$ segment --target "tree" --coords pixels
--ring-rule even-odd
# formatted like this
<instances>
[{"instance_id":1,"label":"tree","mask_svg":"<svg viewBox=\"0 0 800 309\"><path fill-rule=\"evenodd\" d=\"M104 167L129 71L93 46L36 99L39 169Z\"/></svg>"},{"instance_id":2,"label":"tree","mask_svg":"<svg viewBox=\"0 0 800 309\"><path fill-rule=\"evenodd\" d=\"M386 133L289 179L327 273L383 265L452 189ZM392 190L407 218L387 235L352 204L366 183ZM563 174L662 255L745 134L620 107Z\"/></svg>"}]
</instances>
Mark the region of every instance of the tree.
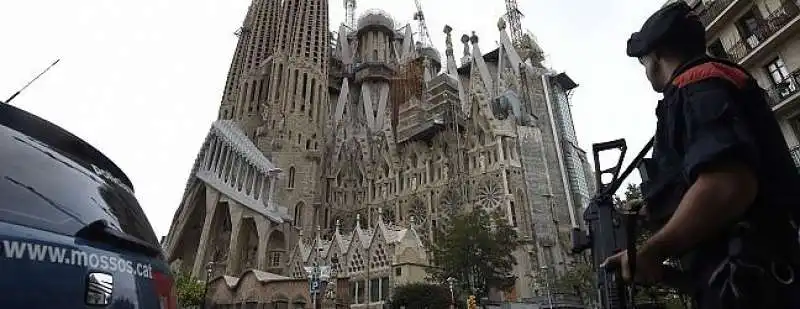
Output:
<instances>
[{"instance_id":1,"label":"tree","mask_svg":"<svg viewBox=\"0 0 800 309\"><path fill-rule=\"evenodd\" d=\"M565 273L554 281L554 286L557 291L574 294L580 298L583 302L587 302L593 299L595 293L593 293L595 289L594 282L594 271L591 266L587 263L576 261Z\"/></svg>"},{"instance_id":2,"label":"tree","mask_svg":"<svg viewBox=\"0 0 800 309\"><path fill-rule=\"evenodd\" d=\"M500 214L489 214L481 209L477 209L450 219L451 223L442 230L436 233L434 242L430 245L436 267L430 269L431 278L438 282L445 282L450 277L456 279L455 284L463 291L468 291L479 299L488 296L489 289L505 290L513 285L515 281L513 270L516 260L512 254L519 244L516 232Z\"/></svg>"},{"instance_id":3,"label":"tree","mask_svg":"<svg viewBox=\"0 0 800 309\"><path fill-rule=\"evenodd\" d=\"M424 309L429 308L433 309L444 308L449 308L451 301L451 294L447 286L427 283L412 283L410 284L402 285L395 288L393 294L392 298L389 302L390 309L398 309L402 307L409 309Z\"/></svg>"},{"instance_id":4,"label":"tree","mask_svg":"<svg viewBox=\"0 0 800 309\"><path fill-rule=\"evenodd\" d=\"M198 306L202 305L205 289L204 283L185 273L180 272L176 274L176 286L178 302L181 307Z\"/></svg>"}]
</instances>

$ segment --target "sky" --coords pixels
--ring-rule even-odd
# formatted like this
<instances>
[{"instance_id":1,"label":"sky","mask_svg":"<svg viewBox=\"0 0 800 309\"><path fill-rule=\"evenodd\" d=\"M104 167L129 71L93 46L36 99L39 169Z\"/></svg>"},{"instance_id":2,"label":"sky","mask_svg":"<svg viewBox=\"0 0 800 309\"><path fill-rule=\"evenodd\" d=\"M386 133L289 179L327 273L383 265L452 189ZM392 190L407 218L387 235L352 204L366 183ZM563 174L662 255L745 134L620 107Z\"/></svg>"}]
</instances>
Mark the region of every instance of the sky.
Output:
<instances>
[{"instance_id":1,"label":"sky","mask_svg":"<svg viewBox=\"0 0 800 309\"><path fill-rule=\"evenodd\" d=\"M18 0L0 2L0 43L0 100L4 100L56 59L61 59L59 64L14 100L13 104L59 125L86 140L108 156L127 173L134 185L137 196L157 235L164 236L168 231L173 215L181 200L191 167L211 124L215 120L237 38L234 33L241 25L250 0ZM654 107L659 98L645 78L644 71L637 61L625 55L625 41L665 0L517 0L524 15L522 25L536 35L553 69L566 73L580 85L572 97L572 111L579 142L589 152L592 143L625 138L629 147L628 158L632 158L652 135L655 127ZM496 48L499 39L497 21L505 12L504 0L421 0L432 39L443 52L445 23L452 26L456 55L460 59L460 35L476 30L483 52ZM399 22L413 22L414 0L358 0L357 14L371 8L379 8L389 13ZM343 2L336 0L330 3L331 24L336 26L344 20Z\"/></svg>"}]
</instances>

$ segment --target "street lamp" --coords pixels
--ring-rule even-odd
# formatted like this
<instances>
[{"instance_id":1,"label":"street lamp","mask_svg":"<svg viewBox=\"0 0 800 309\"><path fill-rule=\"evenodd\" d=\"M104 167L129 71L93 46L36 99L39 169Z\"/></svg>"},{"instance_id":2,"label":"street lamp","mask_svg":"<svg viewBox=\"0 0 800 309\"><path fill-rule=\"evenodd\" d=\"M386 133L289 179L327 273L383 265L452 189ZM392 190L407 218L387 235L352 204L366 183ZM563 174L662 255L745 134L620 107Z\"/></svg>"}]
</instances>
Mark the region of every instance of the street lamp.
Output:
<instances>
[{"instance_id":1,"label":"street lamp","mask_svg":"<svg viewBox=\"0 0 800 309\"><path fill-rule=\"evenodd\" d=\"M206 267L206 280L204 285L204 289L202 307L203 309L207 308L207 297L208 287L210 284L210 280L213 272L214 262L209 262Z\"/></svg>"},{"instance_id":2,"label":"street lamp","mask_svg":"<svg viewBox=\"0 0 800 309\"><path fill-rule=\"evenodd\" d=\"M545 284L548 301L549 307L549 309L553 309L553 308L552 294L550 288L548 265L544 265L540 267L543 272L545 277Z\"/></svg>"},{"instance_id":3,"label":"street lamp","mask_svg":"<svg viewBox=\"0 0 800 309\"><path fill-rule=\"evenodd\" d=\"M448 284L450 293L451 293L451 308L455 309L454 290L454 283L456 280L456 279L452 277L448 277L446 280Z\"/></svg>"}]
</instances>

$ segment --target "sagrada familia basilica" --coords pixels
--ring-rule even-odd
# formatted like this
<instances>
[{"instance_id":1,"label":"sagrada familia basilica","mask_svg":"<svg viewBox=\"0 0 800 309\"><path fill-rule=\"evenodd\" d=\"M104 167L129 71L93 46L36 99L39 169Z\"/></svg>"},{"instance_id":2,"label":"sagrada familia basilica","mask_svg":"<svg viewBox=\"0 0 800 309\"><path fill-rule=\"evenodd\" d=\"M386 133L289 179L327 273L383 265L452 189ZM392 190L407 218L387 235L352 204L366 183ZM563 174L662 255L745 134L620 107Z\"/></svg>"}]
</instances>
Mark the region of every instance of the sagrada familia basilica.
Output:
<instances>
[{"instance_id":1,"label":"sagrada familia basilica","mask_svg":"<svg viewBox=\"0 0 800 309\"><path fill-rule=\"evenodd\" d=\"M515 252L517 282L510 291L495 291L495 297L511 300L535 296L540 290L536 280L544 266L562 273L569 264L569 229L582 223L578 215L588 202L593 186L585 152L578 147L569 109L569 94L578 85L567 76L542 66L542 54L531 34L520 33L519 21L506 16L498 24L498 32L484 34L500 41L498 47L486 53L480 49L478 33L463 34L454 44L452 27L444 27L445 56L434 48L423 20L420 27L397 23L388 13L373 9L354 18L355 0L345 0L347 20L334 31L329 27L328 0L253 0L240 32L218 115L198 154L164 246L173 267L210 282L209 297L220 308L308 308L320 301L327 307L376 308L390 298L392 288L405 283L425 281L432 257L424 244L457 213L478 207L502 213L524 242ZM329 265L332 270L325 296L312 300L305 266Z\"/></svg>"}]
</instances>

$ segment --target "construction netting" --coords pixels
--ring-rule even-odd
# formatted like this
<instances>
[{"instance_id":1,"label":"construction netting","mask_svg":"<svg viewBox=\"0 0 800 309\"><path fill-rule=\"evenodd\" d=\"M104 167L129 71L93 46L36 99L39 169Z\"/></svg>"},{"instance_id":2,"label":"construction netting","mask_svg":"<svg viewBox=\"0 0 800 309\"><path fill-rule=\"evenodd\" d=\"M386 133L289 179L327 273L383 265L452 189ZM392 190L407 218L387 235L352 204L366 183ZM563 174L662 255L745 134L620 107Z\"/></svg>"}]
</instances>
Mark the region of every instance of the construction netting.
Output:
<instances>
[{"instance_id":1,"label":"construction netting","mask_svg":"<svg viewBox=\"0 0 800 309\"><path fill-rule=\"evenodd\" d=\"M424 89L424 67L422 59L416 59L400 65L399 65L395 74L390 83L390 102L392 110L392 122L393 130L396 136L396 129L400 107L413 99L421 100Z\"/></svg>"}]
</instances>

